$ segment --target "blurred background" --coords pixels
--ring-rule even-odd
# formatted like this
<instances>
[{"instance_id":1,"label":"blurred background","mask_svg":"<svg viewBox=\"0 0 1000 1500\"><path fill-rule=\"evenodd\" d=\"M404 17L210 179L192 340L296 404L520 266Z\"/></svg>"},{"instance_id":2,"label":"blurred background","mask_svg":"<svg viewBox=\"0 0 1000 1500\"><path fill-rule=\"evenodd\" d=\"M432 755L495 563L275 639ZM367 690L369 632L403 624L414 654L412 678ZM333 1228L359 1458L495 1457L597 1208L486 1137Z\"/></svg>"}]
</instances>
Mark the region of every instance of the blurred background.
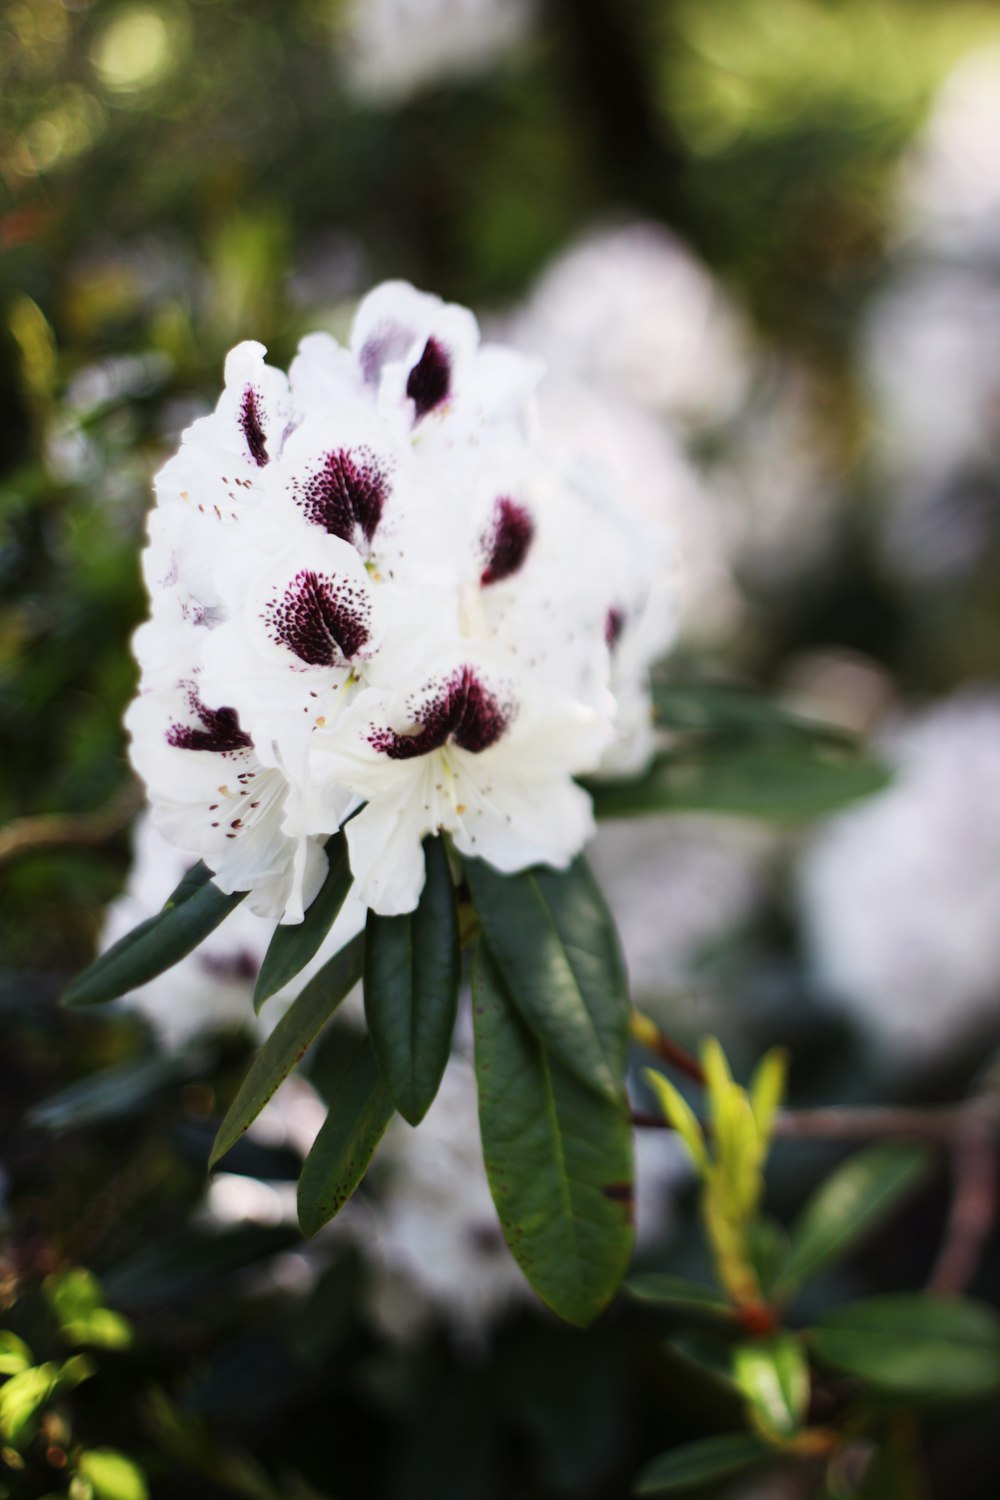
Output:
<instances>
[{"instance_id":1,"label":"blurred background","mask_svg":"<svg viewBox=\"0 0 1000 1500\"><path fill-rule=\"evenodd\" d=\"M322 1115L324 1047L206 1189L212 1121L234 1092L253 1043L248 996L269 932L237 911L211 945L125 1008L95 1016L58 1010L61 988L101 943L155 909L177 881L176 859L137 818L119 720L136 682L127 639L145 610L137 562L152 477L188 423L215 403L225 351L250 336L283 365L306 330L346 331L358 295L393 276L473 306L487 333L544 356L543 414L556 444L599 460L636 505L668 519L677 544L675 676L748 680L793 706L872 737L896 775L886 791L823 824L794 829L691 816L604 827L593 860L618 915L637 1001L683 1041L719 1034L742 1074L776 1040L791 1047L794 1103L931 1102L960 1098L984 1080L1000 1035L1000 13L983 0L168 0L8 0L0 9L0 1132L0 1314L42 1355L66 1336L42 1281L75 1266L94 1271L127 1330L49 1428L20 1467L0 1451L0 1496L66 1494L59 1456L75 1441L119 1449L135 1467L111 1500L239 1495L310 1500L619 1497L651 1454L734 1420L735 1394L689 1359L663 1319L624 1302L585 1335L557 1325L533 1304L498 1237L476 1150L472 1074L461 1044L427 1125L397 1128L357 1203L308 1251L294 1228L294 1175ZM669 1139L640 1145L640 1263L704 1273L692 1186ZM827 1296L921 1286L933 1265L948 1204L948 1161ZM972 1408L928 1421L919 1440L926 1495L993 1500L1000 1461L995 1415ZM838 1151L784 1144L776 1156L770 1206L790 1214ZM971 1289L1000 1295L1000 1247L991 1245ZM816 1493L796 1471L770 1480L768 1500Z\"/></svg>"}]
</instances>

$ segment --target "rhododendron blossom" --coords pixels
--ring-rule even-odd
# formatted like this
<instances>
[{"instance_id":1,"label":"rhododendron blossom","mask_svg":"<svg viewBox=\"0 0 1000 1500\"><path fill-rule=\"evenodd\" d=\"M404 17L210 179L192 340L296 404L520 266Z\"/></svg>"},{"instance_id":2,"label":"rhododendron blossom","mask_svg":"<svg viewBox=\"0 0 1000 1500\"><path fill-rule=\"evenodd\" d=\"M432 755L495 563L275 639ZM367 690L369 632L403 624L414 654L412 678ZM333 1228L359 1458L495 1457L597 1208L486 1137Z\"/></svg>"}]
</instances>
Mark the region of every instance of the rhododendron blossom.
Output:
<instances>
[{"instance_id":1,"label":"rhododendron blossom","mask_svg":"<svg viewBox=\"0 0 1000 1500\"><path fill-rule=\"evenodd\" d=\"M398 283L386 283L361 302L348 348L323 333L305 338L287 376L265 364L263 347L247 342L230 353L218 408L193 424L158 477L144 565L152 608L134 643L143 678L128 717L134 764L147 784L154 823L177 846L203 856L224 891L246 890L255 912L298 922L324 877L326 839L344 823L358 897L381 914L413 910L424 881L423 839L444 831L459 851L511 872L539 863L565 868L593 831L590 798L574 778L602 770L641 770L653 748L646 671L669 637L672 620L653 584L663 575L665 544L657 529L631 513L612 476L566 473L538 436L533 398L541 366L504 348L482 346L472 313Z\"/></svg>"}]
</instances>

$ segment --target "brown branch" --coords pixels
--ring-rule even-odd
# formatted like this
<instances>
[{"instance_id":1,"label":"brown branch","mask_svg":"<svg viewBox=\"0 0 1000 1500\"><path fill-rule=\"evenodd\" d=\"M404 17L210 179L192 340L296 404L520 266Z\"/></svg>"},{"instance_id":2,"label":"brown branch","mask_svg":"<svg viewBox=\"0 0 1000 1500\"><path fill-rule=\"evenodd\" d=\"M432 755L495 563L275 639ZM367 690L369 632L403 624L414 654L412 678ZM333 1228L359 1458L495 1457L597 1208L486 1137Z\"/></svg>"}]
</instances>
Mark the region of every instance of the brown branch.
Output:
<instances>
[{"instance_id":1,"label":"brown branch","mask_svg":"<svg viewBox=\"0 0 1000 1500\"><path fill-rule=\"evenodd\" d=\"M698 1059L686 1049L664 1034L651 1018L634 1008L631 1015L630 1032L633 1040L662 1059L670 1066L701 1086L706 1084L705 1073Z\"/></svg>"},{"instance_id":2,"label":"brown branch","mask_svg":"<svg viewBox=\"0 0 1000 1500\"><path fill-rule=\"evenodd\" d=\"M123 829L142 805L144 793L138 783L131 780L101 807L90 812L42 815L20 818L0 830L0 865L43 849L63 847L94 846L107 842Z\"/></svg>"},{"instance_id":3,"label":"brown branch","mask_svg":"<svg viewBox=\"0 0 1000 1500\"><path fill-rule=\"evenodd\" d=\"M1000 1154L995 1126L981 1114L970 1110L961 1130L957 1134L952 1147L953 1197L942 1247L928 1283L928 1290L942 1295L957 1295L964 1291L972 1280L997 1219Z\"/></svg>"}]
</instances>

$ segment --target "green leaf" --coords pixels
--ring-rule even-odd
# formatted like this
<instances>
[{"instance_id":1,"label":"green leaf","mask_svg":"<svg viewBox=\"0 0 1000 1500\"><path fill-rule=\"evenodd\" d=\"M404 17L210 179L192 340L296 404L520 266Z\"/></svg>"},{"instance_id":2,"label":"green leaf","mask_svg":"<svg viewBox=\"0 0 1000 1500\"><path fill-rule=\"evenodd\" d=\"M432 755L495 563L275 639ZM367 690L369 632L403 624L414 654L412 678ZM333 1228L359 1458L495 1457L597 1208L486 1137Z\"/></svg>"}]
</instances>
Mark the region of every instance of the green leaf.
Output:
<instances>
[{"instance_id":1,"label":"green leaf","mask_svg":"<svg viewBox=\"0 0 1000 1500\"><path fill-rule=\"evenodd\" d=\"M733 1369L735 1380L750 1404L763 1431L784 1439L799 1431L808 1406L810 1387L808 1366L799 1341L790 1334L782 1334L766 1340L761 1339L739 1345L733 1354Z\"/></svg>"},{"instance_id":2,"label":"green leaf","mask_svg":"<svg viewBox=\"0 0 1000 1500\"><path fill-rule=\"evenodd\" d=\"M858 1152L831 1174L807 1202L792 1227L789 1254L782 1274L789 1283L800 1283L840 1259L873 1230L924 1180L931 1158L923 1147L900 1144L879 1144Z\"/></svg>"},{"instance_id":3,"label":"green leaf","mask_svg":"<svg viewBox=\"0 0 1000 1500\"><path fill-rule=\"evenodd\" d=\"M292 1004L255 1056L247 1075L218 1130L209 1161L210 1168L229 1150L250 1126L287 1076L301 1059L337 1007L362 976L364 941L360 934L336 955L317 973Z\"/></svg>"},{"instance_id":4,"label":"green leaf","mask_svg":"<svg viewBox=\"0 0 1000 1500\"><path fill-rule=\"evenodd\" d=\"M11 1332L0 1329L0 1375L13 1375L29 1367L33 1361L31 1350L24 1341Z\"/></svg>"},{"instance_id":5,"label":"green leaf","mask_svg":"<svg viewBox=\"0 0 1000 1500\"><path fill-rule=\"evenodd\" d=\"M613 920L582 857L564 873L540 868L505 877L480 860L466 860L464 869L485 940L517 1011L550 1055L580 1080L616 1103L623 1098L628 1046L629 1003L624 968Z\"/></svg>"},{"instance_id":6,"label":"green leaf","mask_svg":"<svg viewBox=\"0 0 1000 1500\"><path fill-rule=\"evenodd\" d=\"M1000 1319L991 1307L973 1300L904 1293L873 1298L835 1308L820 1319L809 1335L818 1359L871 1385L877 1391L906 1399L963 1400L986 1395L1000 1389Z\"/></svg>"},{"instance_id":7,"label":"green leaf","mask_svg":"<svg viewBox=\"0 0 1000 1500\"><path fill-rule=\"evenodd\" d=\"M321 889L307 910L303 923L277 926L268 947L256 983L253 1001L255 1012L259 1012L264 1003L294 978L316 954L340 912L352 883L345 834L341 831L329 839L326 845L329 868Z\"/></svg>"},{"instance_id":8,"label":"green leaf","mask_svg":"<svg viewBox=\"0 0 1000 1500\"><path fill-rule=\"evenodd\" d=\"M74 1082L33 1107L26 1118L31 1125L55 1132L83 1127L123 1118L147 1107L151 1099L161 1090L176 1083L186 1070L186 1063L181 1059L154 1055L131 1060L89 1075Z\"/></svg>"},{"instance_id":9,"label":"green leaf","mask_svg":"<svg viewBox=\"0 0 1000 1500\"><path fill-rule=\"evenodd\" d=\"M690 1106L673 1084L661 1074L651 1069L645 1071L645 1076L656 1096L665 1117L684 1142L695 1166L702 1175L708 1170L709 1162L703 1130Z\"/></svg>"},{"instance_id":10,"label":"green leaf","mask_svg":"<svg viewBox=\"0 0 1000 1500\"><path fill-rule=\"evenodd\" d=\"M435 1097L449 1057L457 1007L461 963L460 959L457 906L446 852L441 837L425 838L426 881L416 911L402 916L385 917L369 912L366 935L364 983L366 1017L376 1057L397 1109L411 1125L418 1125Z\"/></svg>"},{"instance_id":11,"label":"green leaf","mask_svg":"<svg viewBox=\"0 0 1000 1500\"><path fill-rule=\"evenodd\" d=\"M57 1273L47 1278L43 1286L45 1296L57 1317L64 1337L71 1343L106 1348L125 1348L131 1343L132 1331L128 1321L120 1314L102 1305L103 1296L99 1281L85 1268L74 1268L62 1273Z\"/></svg>"},{"instance_id":12,"label":"green leaf","mask_svg":"<svg viewBox=\"0 0 1000 1500\"><path fill-rule=\"evenodd\" d=\"M746 1469L768 1454L768 1447L761 1438L752 1433L731 1433L674 1448L655 1459L640 1472L634 1491L642 1496L682 1492L725 1479Z\"/></svg>"},{"instance_id":13,"label":"green leaf","mask_svg":"<svg viewBox=\"0 0 1000 1500\"><path fill-rule=\"evenodd\" d=\"M86 1450L77 1460L77 1470L92 1486L96 1500L148 1500L149 1493L144 1474L132 1460L116 1450L108 1448Z\"/></svg>"},{"instance_id":14,"label":"green leaf","mask_svg":"<svg viewBox=\"0 0 1000 1500\"><path fill-rule=\"evenodd\" d=\"M131 1308L157 1306L190 1299L230 1282L235 1274L301 1242L295 1226L247 1224L217 1232L188 1230L170 1237L152 1241L104 1273L104 1284L109 1301Z\"/></svg>"},{"instance_id":15,"label":"green leaf","mask_svg":"<svg viewBox=\"0 0 1000 1500\"><path fill-rule=\"evenodd\" d=\"M721 683L687 684L674 681L654 679L651 687L656 721L667 728L720 736L752 736L774 738L788 737L814 739L834 743L850 743L850 736L838 727L811 720L782 708L756 690L738 685Z\"/></svg>"},{"instance_id":16,"label":"green leaf","mask_svg":"<svg viewBox=\"0 0 1000 1500\"><path fill-rule=\"evenodd\" d=\"M626 1284L626 1290L642 1301L667 1308L708 1314L728 1320L732 1319L732 1307L725 1297L713 1288L665 1273L647 1272L633 1275Z\"/></svg>"},{"instance_id":17,"label":"green leaf","mask_svg":"<svg viewBox=\"0 0 1000 1500\"><path fill-rule=\"evenodd\" d=\"M783 1048L773 1048L767 1052L758 1065L751 1081L749 1092L751 1107L760 1140L766 1146L770 1141L776 1114L784 1095L787 1071L787 1054Z\"/></svg>"},{"instance_id":18,"label":"green leaf","mask_svg":"<svg viewBox=\"0 0 1000 1500\"><path fill-rule=\"evenodd\" d=\"M707 811L785 820L811 819L880 790L889 782L889 772L871 758L827 744L765 741L686 747L660 755L646 776L632 781L591 785L596 813L599 817L621 817L656 812Z\"/></svg>"},{"instance_id":19,"label":"green leaf","mask_svg":"<svg viewBox=\"0 0 1000 1500\"><path fill-rule=\"evenodd\" d=\"M303 1166L298 1187L298 1209L300 1225L305 1234L311 1236L340 1211L361 1180L393 1114L394 1106L367 1035L350 1045L346 1045L330 1089L331 1102L326 1119Z\"/></svg>"},{"instance_id":20,"label":"green leaf","mask_svg":"<svg viewBox=\"0 0 1000 1500\"><path fill-rule=\"evenodd\" d=\"M85 1006L110 1001L138 988L167 970L198 946L244 898L245 891L227 895L211 882L211 873L202 863L184 877L161 911L141 924L102 954L74 980L63 997L63 1003L73 1006Z\"/></svg>"},{"instance_id":21,"label":"green leaf","mask_svg":"<svg viewBox=\"0 0 1000 1500\"><path fill-rule=\"evenodd\" d=\"M473 966L473 1002L479 1111L487 1176L509 1247L537 1294L560 1316L583 1327L594 1319L615 1293L628 1266L632 1244L632 1129L625 1104L595 1093L560 1064L523 1023L489 950L480 942Z\"/></svg>"},{"instance_id":22,"label":"green leaf","mask_svg":"<svg viewBox=\"0 0 1000 1500\"><path fill-rule=\"evenodd\" d=\"M49 1362L41 1365L27 1368L11 1376L0 1388L0 1435L13 1443L24 1433L31 1430L37 1413L57 1388L58 1380L58 1368Z\"/></svg>"}]
</instances>

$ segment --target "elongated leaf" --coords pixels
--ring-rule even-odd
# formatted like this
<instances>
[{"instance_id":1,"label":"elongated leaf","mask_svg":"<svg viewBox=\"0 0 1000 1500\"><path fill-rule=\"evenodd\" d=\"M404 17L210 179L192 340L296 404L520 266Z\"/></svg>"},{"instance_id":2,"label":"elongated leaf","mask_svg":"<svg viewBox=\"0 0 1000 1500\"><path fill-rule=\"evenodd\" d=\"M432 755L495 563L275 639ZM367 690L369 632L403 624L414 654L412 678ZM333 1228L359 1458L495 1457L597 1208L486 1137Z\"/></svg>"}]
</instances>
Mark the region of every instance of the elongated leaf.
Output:
<instances>
[{"instance_id":1,"label":"elongated leaf","mask_svg":"<svg viewBox=\"0 0 1000 1500\"><path fill-rule=\"evenodd\" d=\"M379 1065L397 1109L412 1126L418 1124L434 1099L449 1057L458 999L460 961L457 907L447 857L441 837L425 839L426 880L417 910L404 916L382 917L370 911L366 934L364 989L369 1032Z\"/></svg>"},{"instance_id":2,"label":"elongated leaf","mask_svg":"<svg viewBox=\"0 0 1000 1500\"><path fill-rule=\"evenodd\" d=\"M665 1117L684 1142L696 1169L703 1175L707 1172L709 1161L703 1130L690 1106L673 1084L660 1073L647 1069L644 1074L656 1096Z\"/></svg>"},{"instance_id":3,"label":"elongated leaf","mask_svg":"<svg viewBox=\"0 0 1000 1500\"><path fill-rule=\"evenodd\" d=\"M108 1002L136 989L170 968L194 949L244 899L245 891L227 895L211 882L210 873L202 863L185 876L160 912L148 919L102 954L72 982L63 998L63 1003L74 1007Z\"/></svg>"},{"instance_id":4,"label":"elongated leaf","mask_svg":"<svg viewBox=\"0 0 1000 1500\"><path fill-rule=\"evenodd\" d=\"M722 1293L713 1288L665 1273L645 1272L631 1276L626 1284L627 1291L640 1300L665 1308L702 1313L728 1320L733 1316L732 1307Z\"/></svg>"},{"instance_id":5,"label":"elongated leaf","mask_svg":"<svg viewBox=\"0 0 1000 1500\"><path fill-rule=\"evenodd\" d=\"M879 1391L906 1399L961 1400L991 1394L1000 1388L1000 1319L991 1307L973 1300L906 1293L872 1298L835 1308L823 1316L809 1334L817 1358L862 1380Z\"/></svg>"},{"instance_id":6,"label":"elongated leaf","mask_svg":"<svg viewBox=\"0 0 1000 1500\"><path fill-rule=\"evenodd\" d=\"M780 1438L790 1436L799 1430L807 1410L810 1388L808 1365L798 1340L788 1333L765 1340L758 1340L738 1346L733 1355L733 1371L737 1383L751 1405L762 1431Z\"/></svg>"},{"instance_id":7,"label":"elongated leaf","mask_svg":"<svg viewBox=\"0 0 1000 1500\"><path fill-rule=\"evenodd\" d=\"M632 1131L625 1104L594 1092L561 1065L529 1030L511 1000L499 968L482 942L475 956L473 982L476 1068L481 1129L487 1175L508 1245L537 1294L563 1319L582 1326L592 1321L615 1293L628 1266L632 1243Z\"/></svg>"},{"instance_id":8,"label":"elongated leaf","mask_svg":"<svg viewBox=\"0 0 1000 1500\"><path fill-rule=\"evenodd\" d=\"M215 1233L192 1229L147 1244L102 1275L107 1300L128 1308L156 1307L213 1292L218 1285L230 1282L234 1275L301 1242L294 1226L247 1224Z\"/></svg>"},{"instance_id":9,"label":"elongated leaf","mask_svg":"<svg viewBox=\"0 0 1000 1500\"><path fill-rule=\"evenodd\" d=\"M303 923L292 925L279 925L274 932L263 961L254 991L254 1009L258 1013L265 1002L294 978L316 954L340 912L352 883L345 835L340 831L325 844L329 867L322 888L306 911Z\"/></svg>"},{"instance_id":10,"label":"elongated leaf","mask_svg":"<svg viewBox=\"0 0 1000 1500\"><path fill-rule=\"evenodd\" d=\"M327 963L302 991L256 1054L246 1077L219 1128L209 1161L210 1168L229 1150L253 1122L280 1085L300 1060L336 1008L360 979L363 965L363 937L359 935Z\"/></svg>"},{"instance_id":11,"label":"elongated leaf","mask_svg":"<svg viewBox=\"0 0 1000 1500\"><path fill-rule=\"evenodd\" d=\"M55 1132L83 1127L123 1118L146 1108L158 1092L176 1083L185 1074L186 1066L182 1059L154 1055L130 1060L79 1079L34 1106L27 1116L29 1124Z\"/></svg>"},{"instance_id":12,"label":"elongated leaf","mask_svg":"<svg viewBox=\"0 0 1000 1500\"><path fill-rule=\"evenodd\" d=\"M684 748L661 755L644 778L592 786L595 810L599 817L621 817L660 811L702 811L739 814L781 820L810 819L883 789L890 777L885 768L872 759L822 743L762 740Z\"/></svg>"},{"instance_id":13,"label":"elongated leaf","mask_svg":"<svg viewBox=\"0 0 1000 1500\"><path fill-rule=\"evenodd\" d=\"M345 1047L341 1066L330 1088L331 1101L327 1117L304 1164L298 1187L298 1209L301 1228L306 1235L313 1235L342 1208L360 1182L394 1112L393 1100L383 1079L368 1036Z\"/></svg>"},{"instance_id":14,"label":"elongated leaf","mask_svg":"<svg viewBox=\"0 0 1000 1500\"><path fill-rule=\"evenodd\" d=\"M861 1150L832 1173L807 1202L792 1228L789 1254L782 1273L790 1283L800 1283L844 1256L868 1234L874 1230L925 1177L931 1160L925 1148L902 1144L880 1144Z\"/></svg>"},{"instance_id":15,"label":"elongated leaf","mask_svg":"<svg viewBox=\"0 0 1000 1500\"><path fill-rule=\"evenodd\" d=\"M740 685L719 683L684 683L666 680L653 680L652 689L655 719L668 728L718 736L750 736L774 738L789 737L810 739L832 743L850 744L850 737L842 729L803 717L776 704L758 691Z\"/></svg>"},{"instance_id":16,"label":"elongated leaf","mask_svg":"<svg viewBox=\"0 0 1000 1500\"><path fill-rule=\"evenodd\" d=\"M624 967L612 918L584 861L580 858L565 873L540 868L505 877L481 861L467 860L465 872L487 945L518 1013L550 1054L579 1079L615 1102L622 1098L627 1057L629 1008Z\"/></svg>"},{"instance_id":17,"label":"elongated leaf","mask_svg":"<svg viewBox=\"0 0 1000 1500\"><path fill-rule=\"evenodd\" d=\"M148 1500L149 1491L144 1475L131 1458L111 1448L99 1448L81 1453L77 1463L77 1471L89 1482L96 1500Z\"/></svg>"},{"instance_id":18,"label":"elongated leaf","mask_svg":"<svg viewBox=\"0 0 1000 1500\"><path fill-rule=\"evenodd\" d=\"M655 1459L642 1470L635 1485L635 1492L643 1496L682 1492L727 1478L748 1468L765 1456L769 1450L763 1440L753 1433L745 1432L722 1435L675 1448Z\"/></svg>"}]
</instances>

